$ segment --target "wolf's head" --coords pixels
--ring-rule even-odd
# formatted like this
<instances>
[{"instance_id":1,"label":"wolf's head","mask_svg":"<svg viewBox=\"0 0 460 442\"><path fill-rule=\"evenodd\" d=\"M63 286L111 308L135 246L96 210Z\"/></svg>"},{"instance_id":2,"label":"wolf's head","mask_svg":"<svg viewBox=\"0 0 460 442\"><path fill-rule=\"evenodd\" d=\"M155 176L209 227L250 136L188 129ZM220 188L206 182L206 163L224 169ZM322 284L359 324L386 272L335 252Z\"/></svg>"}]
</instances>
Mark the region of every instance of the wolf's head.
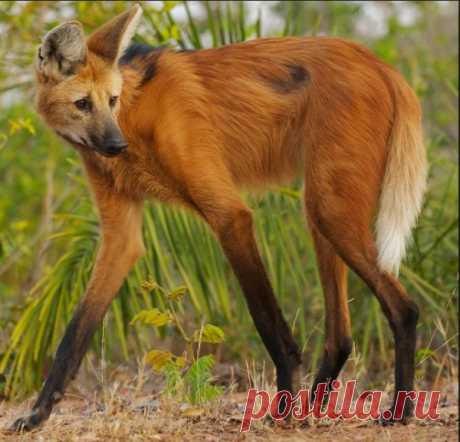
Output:
<instances>
[{"instance_id":1,"label":"wolf's head","mask_svg":"<svg viewBox=\"0 0 460 442\"><path fill-rule=\"evenodd\" d=\"M38 50L36 66L37 80L37 109L48 125L56 131L59 135L79 148L93 150L104 156L114 156L126 149L127 144L118 126L116 118L119 108L118 98L122 88L122 78L118 68L118 61L132 38L142 13L140 6L136 5L124 13L116 17L98 29L86 39L81 24L76 21L67 22L53 29L46 34Z\"/></svg>"}]
</instances>

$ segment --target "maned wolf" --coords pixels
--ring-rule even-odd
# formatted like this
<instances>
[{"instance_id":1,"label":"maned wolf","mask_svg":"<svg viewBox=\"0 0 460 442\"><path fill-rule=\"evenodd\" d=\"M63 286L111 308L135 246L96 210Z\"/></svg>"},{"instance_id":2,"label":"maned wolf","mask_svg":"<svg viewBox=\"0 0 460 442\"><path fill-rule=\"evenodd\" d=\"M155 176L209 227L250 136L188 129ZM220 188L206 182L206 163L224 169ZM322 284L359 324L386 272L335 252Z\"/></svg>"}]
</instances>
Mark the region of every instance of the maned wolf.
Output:
<instances>
[{"instance_id":1,"label":"maned wolf","mask_svg":"<svg viewBox=\"0 0 460 442\"><path fill-rule=\"evenodd\" d=\"M13 430L29 430L48 418L54 404L62 398L67 384L75 376L92 336L132 266L144 252L141 229L143 200L150 198L186 207L205 220L217 237L243 289L253 321L275 365L278 390L297 391L296 377L302 357L278 306L255 241L251 211L240 198L239 190L264 187L304 176L306 217L313 237L325 297L326 313L326 341L323 360L313 386L336 379L351 350L352 342L347 297L347 267L355 271L375 294L390 324L395 340L395 392L413 390L417 308L396 277L411 231L421 207L427 174L426 155L422 139L421 112L416 96L400 74L376 58L365 47L337 38L266 38L214 49L178 52L167 48L154 49L140 44L127 48L143 10L137 5L108 22L85 39L80 22L66 22L47 33L36 57L37 109L47 124L76 149L81 156L98 210L102 228L101 243L90 284L58 348L52 369L30 414L14 422ZM403 413L407 418L413 410L409 402Z\"/></svg>"}]
</instances>

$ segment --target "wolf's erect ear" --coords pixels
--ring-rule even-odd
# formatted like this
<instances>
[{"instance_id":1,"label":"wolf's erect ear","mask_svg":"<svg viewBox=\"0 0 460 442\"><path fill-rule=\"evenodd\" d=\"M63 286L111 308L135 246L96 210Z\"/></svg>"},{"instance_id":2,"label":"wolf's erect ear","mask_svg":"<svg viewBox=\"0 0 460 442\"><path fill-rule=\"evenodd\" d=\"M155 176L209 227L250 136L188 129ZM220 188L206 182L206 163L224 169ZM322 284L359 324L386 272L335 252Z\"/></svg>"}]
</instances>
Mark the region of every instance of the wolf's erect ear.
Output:
<instances>
[{"instance_id":1,"label":"wolf's erect ear","mask_svg":"<svg viewBox=\"0 0 460 442\"><path fill-rule=\"evenodd\" d=\"M139 5L135 5L127 11L117 16L103 25L93 33L89 37L87 42L89 50L93 52L106 60L110 63L116 64L118 60L122 55L134 34L142 14L142 9Z\"/></svg>"},{"instance_id":2,"label":"wolf's erect ear","mask_svg":"<svg viewBox=\"0 0 460 442\"><path fill-rule=\"evenodd\" d=\"M79 67L85 63L87 49L82 26L79 22L71 21L54 28L45 35L42 45L39 47L37 57L37 69L46 76L57 80L61 80L70 75L74 74Z\"/></svg>"}]
</instances>

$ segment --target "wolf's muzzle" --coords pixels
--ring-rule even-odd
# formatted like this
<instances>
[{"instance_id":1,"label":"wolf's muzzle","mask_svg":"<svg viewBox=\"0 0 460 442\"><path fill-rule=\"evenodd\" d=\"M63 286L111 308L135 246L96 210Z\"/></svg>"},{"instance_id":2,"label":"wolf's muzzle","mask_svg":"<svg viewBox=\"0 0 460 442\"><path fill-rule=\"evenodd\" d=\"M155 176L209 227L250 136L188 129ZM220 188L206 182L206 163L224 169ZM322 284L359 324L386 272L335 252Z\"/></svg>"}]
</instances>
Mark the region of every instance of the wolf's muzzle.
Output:
<instances>
[{"instance_id":1,"label":"wolf's muzzle","mask_svg":"<svg viewBox=\"0 0 460 442\"><path fill-rule=\"evenodd\" d=\"M128 145L124 140L108 140L102 144L95 147L95 150L100 154L107 157L112 157L116 156L120 154L127 149Z\"/></svg>"}]
</instances>

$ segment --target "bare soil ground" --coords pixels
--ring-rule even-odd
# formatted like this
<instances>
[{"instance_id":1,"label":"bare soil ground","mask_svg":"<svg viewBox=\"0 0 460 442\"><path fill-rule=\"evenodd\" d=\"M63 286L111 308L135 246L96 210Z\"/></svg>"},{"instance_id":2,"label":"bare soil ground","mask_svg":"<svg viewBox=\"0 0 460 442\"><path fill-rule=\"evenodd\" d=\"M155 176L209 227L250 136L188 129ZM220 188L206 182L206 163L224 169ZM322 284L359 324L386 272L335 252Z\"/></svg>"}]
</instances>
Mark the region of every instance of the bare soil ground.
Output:
<instances>
[{"instance_id":1,"label":"bare soil ground","mask_svg":"<svg viewBox=\"0 0 460 442\"><path fill-rule=\"evenodd\" d=\"M292 441L312 440L317 441L397 441L401 442L418 441L458 441L458 410L455 397L450 396L449 400L444 399L441 404L439 420L434 422L412 421L407 425L398 425L383 427L371 421L364 422L360 421L316 421L302 427L274 425L268 422L255 422L249 433L240 433L243 405L246 397L245 393L227 394L211 406L200 408L181 405L173 400L152 400L152 396L139 395L115 385L106 389L105 393L93 393L92 397L82 397L78 394L68 394L64 400L56 406L52 415L42 428L22 435L13 435L3 431L17 417L27 412L32 402L31 399L19 405L0 403L0 441L77 441L82 442L105 441L259 441L269 442L281 440ZM101 395L104 399L101 404Z\"/></svg>"}]
</instances>

